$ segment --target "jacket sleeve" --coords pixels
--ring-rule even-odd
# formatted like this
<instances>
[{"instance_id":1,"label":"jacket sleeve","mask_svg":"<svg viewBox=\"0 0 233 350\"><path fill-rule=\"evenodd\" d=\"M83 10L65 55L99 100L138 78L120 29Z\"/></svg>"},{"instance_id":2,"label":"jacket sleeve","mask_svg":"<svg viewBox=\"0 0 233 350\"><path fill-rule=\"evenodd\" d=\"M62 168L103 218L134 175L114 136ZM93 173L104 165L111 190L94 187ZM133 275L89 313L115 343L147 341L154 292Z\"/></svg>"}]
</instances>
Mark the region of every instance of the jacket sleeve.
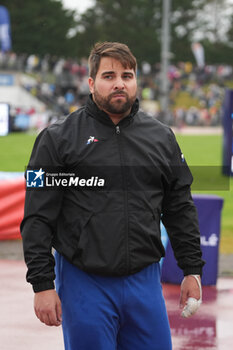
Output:
<instances>
[{"instance_id":1,"label":"jacket sleeve","mask_svg":"<svg viewBox=\"0 0 233 350\"><path fill-rule=\"evenodd\" d=\"M26 279L33 285L34 292L37 292L54 288L54 281L55 277L54 268L55 263L52 251L52 239L56 229L56 223L61 207L63 192L59 189L54 190L43 188L26 188L24 216L21 226L21 233L23 241L24 258L28 268ZM44 170L47 167L54 170L62 167L61 159L58 150L57 142L51 134L51 130L45 129L40 133L35 142L27 169L40 169Z\"/></svg>"},{"instance_id":2,"label":"jacket sleeve","mask_svg":"<svg viewBox=\"0 0 233 350\"><path fill-rule=\"evenodd\" d=\"M190 189L193 179L192 175L172 131L171 130L170 138L172 153L169 170L171 180L166 187L163 203L162 217L162 221L167 231L173 250L174 254L179 266L183 271L184 275L195 274L202 274L202 268L205 262L201 259L202 255L200 244L200 235L197 212L191 196L191 189Z\"/></svg>"}]
</instances>

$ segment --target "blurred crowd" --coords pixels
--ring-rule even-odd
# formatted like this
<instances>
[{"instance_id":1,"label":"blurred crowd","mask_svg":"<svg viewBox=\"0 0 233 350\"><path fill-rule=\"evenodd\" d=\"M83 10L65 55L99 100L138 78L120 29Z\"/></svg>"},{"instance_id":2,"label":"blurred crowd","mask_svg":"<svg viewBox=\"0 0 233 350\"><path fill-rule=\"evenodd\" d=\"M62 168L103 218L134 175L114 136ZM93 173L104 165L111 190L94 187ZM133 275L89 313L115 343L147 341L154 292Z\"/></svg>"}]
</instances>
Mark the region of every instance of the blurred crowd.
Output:
<instances>
[{"instance_id":1,"label":"blurred crowd","mask_svg":"<svg viewBox=\"0 0 233 350\"><path fill-rule=\"evenodd\" d=\"M221 124L222 106L224 98L225 87L231 82L233 88L233 69L231 66L221 65L217 66L213 65L207 65L201 68L194 66L189 62L182 62L176 65L170 65L168 73L169 83L169 103L170 107L169 112L164 119L167 124L173 125L180 127L187 125L194 126L215 126ZM142 101L159 101L160 71L160 65L155 65L152 69L147 63L145 72L142 67L140 78L140 97ZM161 114L158 104L154 116L159 119Z\"/></svg>"},{"instance_id":2,"label":"blurred crowd","mask_svg":"<svg viewBox=\"0 0 233 350\"><path fill-rule=\"evenodd\" d=\"M169 82L169 111L166 116L162 115L159 105L160 69L160 64L151 65L144 61L138 69L138 92L142 108L144 109L154 117L164 121L168 124L180 127L187 125L196 126L215 126L221 124L222 105L226 84L233 79L233 70L231 66L221 65L207 65L200 69L188 62L175 65L170 65L168 74ZM39 57L33 54L31 55L10 53L4 54L0 53L0 71L17 71L29 75L32 79L25 80L22 85L28 91L35 96L46 105L48 109L41 123L42 128L45 123L49 124L77 109L84 105L89 93L88 82L88 68L87 59L83 58L79 60L69 59L47 55L43 57ZM14 105L14 114L17 109Z\"/></svg>"}]
</instances>

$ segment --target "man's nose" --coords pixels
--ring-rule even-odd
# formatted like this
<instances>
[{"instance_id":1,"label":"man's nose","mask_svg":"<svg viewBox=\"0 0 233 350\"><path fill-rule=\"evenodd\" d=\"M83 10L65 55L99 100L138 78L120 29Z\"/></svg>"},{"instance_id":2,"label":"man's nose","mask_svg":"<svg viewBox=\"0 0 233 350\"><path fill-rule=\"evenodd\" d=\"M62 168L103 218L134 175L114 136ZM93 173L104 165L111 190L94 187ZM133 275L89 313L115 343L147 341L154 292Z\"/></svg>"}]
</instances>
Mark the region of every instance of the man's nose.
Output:
<instances>
[{"instance_id":1,"label":"man's nose","mask_svg":"<svg viewBox=\"0 0 233 350\"><path fill-rule=\"evenodd\" d=\"M124 88L124 82L122 78L120 77L116 79L114 83L114 90L123 90Z\"/></svg>"}]
</instances>

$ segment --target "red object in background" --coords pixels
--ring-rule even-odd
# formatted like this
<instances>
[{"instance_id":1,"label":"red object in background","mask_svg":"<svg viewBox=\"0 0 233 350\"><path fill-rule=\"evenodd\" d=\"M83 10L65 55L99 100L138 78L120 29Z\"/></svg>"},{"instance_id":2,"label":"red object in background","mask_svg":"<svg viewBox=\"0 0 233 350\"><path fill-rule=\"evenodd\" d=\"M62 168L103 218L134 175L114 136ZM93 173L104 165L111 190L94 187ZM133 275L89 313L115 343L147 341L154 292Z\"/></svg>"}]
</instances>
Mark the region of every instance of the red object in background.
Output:
<instances>
[{"instance_id":1,"label":"red object in background","mask_svg":"<svg viewBox=\"0 0 233 350\"><path fill-rule=\"evenodd\" d=\"M13 180L4 180L0 181L0 240L12 240L21 238L20 231L20 227L19 227L23 217L24 208L25 190L25 179L15 179Z\"/></svg>"}]
</instances>

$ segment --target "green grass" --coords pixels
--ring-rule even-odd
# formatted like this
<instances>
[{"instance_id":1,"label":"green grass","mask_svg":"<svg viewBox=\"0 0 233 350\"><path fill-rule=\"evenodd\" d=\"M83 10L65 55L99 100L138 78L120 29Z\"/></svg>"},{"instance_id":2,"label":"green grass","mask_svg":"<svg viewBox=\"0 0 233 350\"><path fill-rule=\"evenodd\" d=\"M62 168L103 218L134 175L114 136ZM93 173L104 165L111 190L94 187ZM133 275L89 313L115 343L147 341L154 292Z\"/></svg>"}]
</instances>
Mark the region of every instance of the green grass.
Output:
<instances>
[{"instance_id":1,"label":"green grass","mask_svg":"<svg viewBox=\"0 0 233 350\"><path fill-rule=\"evenodd\" d=\"M198 166L216 166L216 169L219 165L219 172L221 172L222 154L222 135L177 135L177 139L188 163L192 167L193 166L197 167ZM223 198L224 202L222 213L221 233L220 250L221 253L233 253L233 178L229 178L229 189L222 191L215 189L208 191L209 190L201 191L193 191L193 193L208 194L213 194ZM210 167L210 171L212 170Z\"/></svg>"},{"instance_id":2,"label":"green grass","mask_svg":"<svg viewBox=\"0 0 233 350\"><path fill-rule=\"evenodd\" d=\"M21 172L25 171L25 167L28 163L30 155L36 136L36 134L16 133L12 133L5 137L0 137L0 171Z\"/></svg>"},{"instance_id":3,"label":"green grass","mask_svg":"<svg viewBox=\"0 0 233 350\"><path fill-rule=\"evenodd\" d=\"M177 139L188 163L191 167L194 166L219 166L219 172L221 167L222 157L222 135L177 135ZM24 133L13 133L6 137L0 137L0 171L24 171L29 159L32 148L36 135L32 135ZM193 193L197 193L214 194L224 198L224 206L222 212L221 239L220 248L220 252L225 253L233 253L233 177L230 180L230 189L223 191L212 190L210 191L193 191Z\"/></svg>"},{"instance_id":4,"label":"green grass","mask_svg":"<svg viewBox=\"0 0 233 350\"><path fill-rule=\"evenodd\" d=\"M189 165L196 165L194 166L203 165L221 165L222 159L222 135L181 135L177 134L176 137L179 144L182 150Z\"/></svg>"}]
</instances>

